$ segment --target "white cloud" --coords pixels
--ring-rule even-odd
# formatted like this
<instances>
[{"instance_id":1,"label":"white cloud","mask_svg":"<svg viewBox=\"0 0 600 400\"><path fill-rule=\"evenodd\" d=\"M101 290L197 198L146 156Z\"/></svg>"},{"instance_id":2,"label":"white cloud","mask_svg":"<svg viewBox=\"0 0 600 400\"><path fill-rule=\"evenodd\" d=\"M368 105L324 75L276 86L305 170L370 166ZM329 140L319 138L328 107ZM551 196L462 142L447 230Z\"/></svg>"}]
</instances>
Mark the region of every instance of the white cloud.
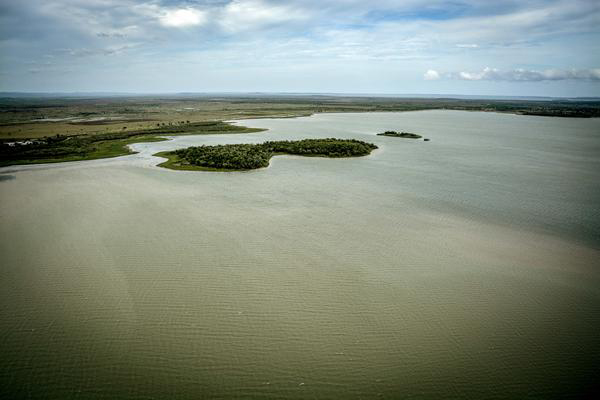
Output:
<instances>
[{"instance_id":1,"label":"white cloud","mask_svg":"<svg viewBox=\"0 0 600 400\"><path fill-rule=\"evenodd\" d=\"M106 76L109 85L116 76L145 82L137 88L166 87L180 78L201 76L198 72L213 68L224 79L210 84L236 89L233 76L250 83L236 90L277 88L287 90L303 84L324 90L332 87L328 81L341 82L339 87L358 90L360 85L370 91L420 91L420 85L438 83L441 90L457 92L484 90L534 94L598 93L600 82L594 69L569 69L564 66L599 67L600 2L596 0L460 0L380 0L373 2L357 0L26 0L3 2L1 9L0 72L8 71L15 76L27 71L24 62L34 60L41 69L39 82L52 82L50 74L53 70L40 64L48 54L55 57L56 71L72 67L88 83L88 75ZM260 77L268 67L282 71L278 85ZM31 88L31 75L21 81L6 79L0 81ZM182 58L197 68L180 72ZM474 85L470 81L507 82L502 84ZM555 70L533 69L540 65L561 67ZM196 28L202 28L202 41L194 32ZM292 71L308 71L302 79ZM542 81L538 84L519 85L526 81ZM79 85L65 81L65 89ZM482 70L485 65L504 68ZM516 70L514 66L525 66L528 70ZM178 74L166 74L172 67ZM165 79L155 80L158 73Z\"/></svg>"},{"instance_id":2,"label":"white cloud","mask_svg":"<svg viewBox=\"0 0 600 400\"><path fill-rule=\"evenodd\" d=\"M440 76L438 72L430 69L424 75L424 79L427 80L436 80L440 79Z\"/></svg>"},{"instance_id":3,"label":"white cloud","mask_svg":"<svg viewBox=\"0 0 600 400\"><path fill-rule=\"evenodd\" d=\"M600 81L600 68L592 69L568 69L564 70L558 69L552 69L541 71L521 69L502 71L494 68L486 67L482 71L476 72L468 72L450 73L447 77L458 79L474 81L484 80L495 81L547 81L570 80L587 80Z\"/></svg>"},{"instance_id":4,"label":"white cloud","mask_svg":"<svg viewBox=\"0 0 600 400\"><path fill-rule=\"evenodd\" d=\"M269 4L260 0L235 0L225 6L222 12L220 25L227 31L236 32L251 29L267 25L274 24L299 19L303 19L307 16L305 10L294 8L284 5L279 5Z\"/></svg>"},{"instance_id":5,"label":"white cloud","mask_svg":"<svg viewBox=\"0 0 600 400\"><path fill-rule=\"evenodd\" d=\"M184 27L195 26L200 25L205 23L207 19L205 12L198 10L190 8L183 8L185 9L168 10L159 18L160 22L163 26L180 28Z\"/></svg>"}]
</instances>

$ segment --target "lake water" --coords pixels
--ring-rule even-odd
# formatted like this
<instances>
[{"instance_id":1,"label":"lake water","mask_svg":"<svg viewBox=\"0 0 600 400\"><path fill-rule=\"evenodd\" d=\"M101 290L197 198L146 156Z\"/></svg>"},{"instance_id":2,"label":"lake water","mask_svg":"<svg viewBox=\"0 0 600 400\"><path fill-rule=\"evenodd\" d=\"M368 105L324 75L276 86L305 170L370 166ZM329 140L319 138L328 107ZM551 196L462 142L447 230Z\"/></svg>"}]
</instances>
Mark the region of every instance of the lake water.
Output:
<instances>
[{"instance_id":1,"label":"lake water","mask_svg":"<svg viewBox=\"0 0 600 400\"><path fill-rule=\"evenodd\" d=\"M402 113L322 114L304 118L245 120L239 124L270 129L264 133L178 137L171 141L133 145L138 154L108 160L0 168L0 398L248 399L550 398L591 393L600 353L600 120L553 118L453 111L423 111ZM380 147L367 158L331 159L277 156L268 169L230 173L174 171L155 167L157 151L202 144L254 142L320 137L344 137L371 141ZM421 133L431 142L374 136L387 129Z\"/></svg>"}]
</instances>

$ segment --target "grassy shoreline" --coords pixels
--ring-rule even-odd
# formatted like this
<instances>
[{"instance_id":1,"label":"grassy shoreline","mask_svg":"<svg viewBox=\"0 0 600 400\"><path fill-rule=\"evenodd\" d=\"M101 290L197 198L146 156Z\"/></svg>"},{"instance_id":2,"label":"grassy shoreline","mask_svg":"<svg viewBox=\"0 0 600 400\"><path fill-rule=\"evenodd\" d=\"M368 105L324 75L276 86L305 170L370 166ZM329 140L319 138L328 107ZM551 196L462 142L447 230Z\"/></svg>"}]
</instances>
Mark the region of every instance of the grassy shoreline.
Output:
<instances>
[{"instance_id":1,"label":"grassy shoreline","mask_svg":"<svg viewBox=\"0 0 600 400\"><path fill-rule=\"evenodd\" d=\"M136 154L137 152L131 150L128 146L131 144L149 142L157 142L170 140L166 138L162 137L147 136L149 137L140 137L127 139L107 141L99 144L99 149L84 156L79 156L75 155L58 158L46 158L34 159L12 160L8 161L0 160L0 167L19 165L42 164L79 161L85 161L109 158L113 158L127 155Z\"/></svg>"},{"instance_id":2,"label":"grassy shoreline","mask_svg":"<svg viewBox=\"0 0 600 400\"><path fill-rule=\"evenodd\" d=\"M153 154L153 156L167 159L168 160L156 165L160 167L173 170L194 171L200 171L223 172L234 172L247 171L250 169L222 169L191 165L192 164L180 164L183 160L176 154L170 151L164 151Z\"/></svg>"},{"instance_id":3,"label":"grassy shoreline","mask_svg":"<svg viewBox=\"0 0 600 400\"><path fill-rule=\"evenodd\" d=\"M264 129L256 128L249 128L219 121L213 123L195 124L190 124L122 133L94 135L85 136L48 138L46 142L40 140L32 144L8 146L4 144L0 153L0 167L15 165L23 165L92 160L116 157L138 153L128 148L131 144L147 142L156 142L170 140L166 136L254 133L264 131ZM56 153L49 158L47 154L52 152Z\"/></svg>"}]
</instances>

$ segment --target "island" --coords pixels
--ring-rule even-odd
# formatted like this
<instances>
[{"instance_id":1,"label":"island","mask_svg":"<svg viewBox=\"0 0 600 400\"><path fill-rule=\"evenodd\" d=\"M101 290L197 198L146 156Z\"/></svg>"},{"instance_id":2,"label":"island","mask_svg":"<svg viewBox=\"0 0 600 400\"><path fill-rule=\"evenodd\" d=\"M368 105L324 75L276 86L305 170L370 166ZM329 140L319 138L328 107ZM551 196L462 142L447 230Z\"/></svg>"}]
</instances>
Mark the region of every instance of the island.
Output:
<instances>
[{"instance_id":1,"label":"island","mask_svg":"<svg viewBox=\"0 0 600 400\"><path fill-rule=\"evenodd\" d=\"M269 141L258 144L235 144L191 147L172 151L158 153L154 155L168 159L158 166L177 170L233 171L241 171L267 167L271 158L276 155L297 155L317 157L328 157L335 158L364 156L370 154L372 150L377 149L376 145L358 140L348 139L324 138L326 139L306 139L295 141Z\"/></svg>"},{"instance_id":2,"label":"island","mask_svg":"<svg viewBox=\"0 0 600 400\"><path fill-rule=\"evenodd\" d=\"M405 138L418 139L422 138L422 136L417 134L406 132L386 131L385 132L377 134L379 136L383 136L396 137Z\"/></svg>"}]
</instances>

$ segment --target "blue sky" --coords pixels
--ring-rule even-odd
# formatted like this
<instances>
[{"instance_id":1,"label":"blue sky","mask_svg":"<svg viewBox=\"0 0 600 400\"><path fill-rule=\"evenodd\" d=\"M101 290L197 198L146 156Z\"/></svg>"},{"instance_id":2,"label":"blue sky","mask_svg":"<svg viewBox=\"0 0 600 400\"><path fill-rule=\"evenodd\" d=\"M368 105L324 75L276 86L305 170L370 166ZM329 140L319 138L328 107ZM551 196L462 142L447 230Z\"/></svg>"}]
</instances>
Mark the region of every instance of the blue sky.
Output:
<instances>
[{"instance_id":1,"label":"blue sky","mask_svg":"<svg viewBox=\"0 0 600 400\"><path fill-rule=\"evenodd\" d=\"M386 0L299 0L281 1L259 0L139 1L119 0L0 0L0 91L96 91L152 93L161 92L256 92L419 93L492 95L600 96L600 0L466 0L462 1Z\"/></svg>"}]
</instances>

